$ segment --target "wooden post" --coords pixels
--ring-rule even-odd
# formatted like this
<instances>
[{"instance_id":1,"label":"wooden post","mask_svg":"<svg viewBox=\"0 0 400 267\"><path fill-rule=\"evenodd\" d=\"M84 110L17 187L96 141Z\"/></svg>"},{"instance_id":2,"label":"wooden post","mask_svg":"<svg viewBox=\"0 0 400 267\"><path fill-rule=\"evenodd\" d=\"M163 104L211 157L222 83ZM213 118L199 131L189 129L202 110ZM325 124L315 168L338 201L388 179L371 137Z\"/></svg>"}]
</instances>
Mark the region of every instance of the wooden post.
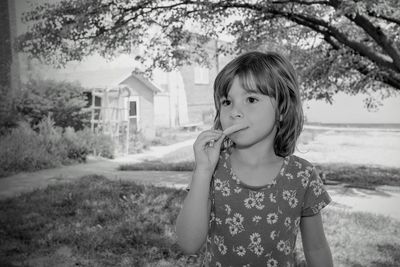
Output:
<instances>
[{"instance_id":1,"label":"wooden post","mask_svg":"<svg viewBox=\"0 0 400 267\"><path fill-rule=\"evenodd\" d=\"M91 111L91 130L94 134L94 120L95 104L95 100L94 89L92 89L91 92L92 92L92 96Z\"/></svg>"}]
</instances>

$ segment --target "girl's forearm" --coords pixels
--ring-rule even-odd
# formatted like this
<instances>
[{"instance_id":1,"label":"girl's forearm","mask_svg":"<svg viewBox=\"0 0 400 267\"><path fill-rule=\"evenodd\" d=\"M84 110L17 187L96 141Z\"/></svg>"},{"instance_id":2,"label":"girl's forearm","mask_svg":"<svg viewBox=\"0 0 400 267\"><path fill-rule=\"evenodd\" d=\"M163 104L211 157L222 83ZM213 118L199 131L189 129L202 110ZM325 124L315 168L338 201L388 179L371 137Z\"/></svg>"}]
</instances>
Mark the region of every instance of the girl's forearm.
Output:
<instances>
[{"instance_id":1,"label":"girl's forearm","mask_svg":"<svg viewBox=\"0 0 400 267\"><path fill-rule=\"evenodd\" d=\"M328 245L325 246L318 249L309 251L305 251L306 260L309 267L318 267L320 266L333 267L333 262L331 253L330 249Z\"/></svg>"},{"instance_id":2,"label":"girl's forearm","mask_svg":"<svg viewBox=\"0 0 400 267\"><path fill-rule=\"evenodd\" d=\"M195 170L193 174L190 190L185 200L182 208L177 219L176 227L176 231L178 239L178 243L184 252L188 254L194 254L199 250L205 241L208 230L210 206L209 201L209 190L211 175L206 172L198 171Z\"/></svg>"}]
</instances>

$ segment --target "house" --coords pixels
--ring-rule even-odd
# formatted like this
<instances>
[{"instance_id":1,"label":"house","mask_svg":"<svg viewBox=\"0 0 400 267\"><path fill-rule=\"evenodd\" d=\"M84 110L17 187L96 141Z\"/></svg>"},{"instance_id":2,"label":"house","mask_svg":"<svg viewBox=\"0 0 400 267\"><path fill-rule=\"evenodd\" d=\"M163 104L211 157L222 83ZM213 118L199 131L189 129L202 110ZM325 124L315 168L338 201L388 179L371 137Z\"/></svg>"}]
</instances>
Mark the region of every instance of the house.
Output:
<instances>
[{"instance_id":1,"label":"house","mask_svg":"<svg viewBox=\"0 0 400 267\"><path fill-rule=\"evenodd\" d=\"M150 140L155 137L154 112L154 104L157 93L162 93L162 89L143 77L137 74L132 73L119 84L113 86L92 88L86 93L88 97L91 114L91 126L92 130L99 130L111 136L121 147L119 151L127 152L132 139L137 133L141 133L145 138Z\"/></svg>"},{"instance_id":2,"label":"house","mask_svg":"<svg viewBox=\"0 0 400 267\"><path fill-rule=\"evenodd\" d=\"M151 80L133 71L134 67L125 63L132 62L131 58L127 57L122 61L105 62L98 58L90 58L84 62L78 62L66 69L48 72L43 71L41 77L72 82L79 82L83 87L87 88L88 106L91 110L91 127L93 131L101 131L112 136L121 145L119 151L125 152L129 150L130 139L134 137L134 133L140 132L147 140L154 139L157 128L169 128L180 127L190 124L212 123L214 116L213 89L213 82L221 66L227 61L225 57L217 57L215 51L216 43L210 42L207 47L213 60L208 68L197 65L189 65L183 66L177 70L168 73L155 69Z\"/></svg>"}]
</instances>

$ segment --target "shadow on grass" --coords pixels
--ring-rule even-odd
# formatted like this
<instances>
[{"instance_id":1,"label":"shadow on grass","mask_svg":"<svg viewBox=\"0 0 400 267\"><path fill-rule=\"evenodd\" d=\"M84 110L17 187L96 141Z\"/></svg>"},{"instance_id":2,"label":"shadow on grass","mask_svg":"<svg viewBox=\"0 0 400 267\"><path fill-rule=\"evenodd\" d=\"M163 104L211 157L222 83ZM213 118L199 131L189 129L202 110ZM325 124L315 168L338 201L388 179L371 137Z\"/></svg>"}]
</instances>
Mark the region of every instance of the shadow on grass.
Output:
<instances>
[{"instance_id":1,"label":"shadow on grass","mask_svg":"<svg viewBox=\"0 0 400 267\"><path fill-rule=\"evenodd\" d=\"M175 221L186 193L184 190L143 185L125 181L110 181L102 176L90 175L69 183L55 185L16 197L0 201L0 263L8 263L8 266L169 266L199 266L204 253L202 252L194 256L185 256L176 244ZM383 217L361 213L348 213L328 209L323 215L327 237L335 252L334 259L338 267L360 258L362 266L400 266L399 248L400 238L398 234L400 222ZM307 266L299 261L297 266Z\"/></svg>"},{"instance_id":2,"label":"shadow on grass","mask_svg":"<svg viewBox=\"0 0 400 267\"><path fill-rule=\"evenodd\" d=\"M399 266L400 260L400 248L398 245L397 247L392 244L379 244L377 247L378 251L386 255L388 259L392 259L393 260L377 261L373 261L372 263L377 266L383 266L387 267L391 266L392 267Z\"/></svg>"},{"instance_id":3,"label":"shadow on grass","mask_svg":"<svg viewBox=\"0 0 400 267\"><path fill-rule=\"evenodd\" d=\"M321 165L315 165L321 177L325 183L331 184L344 183L347 187L351 187L374 190L376 186L387 185L396 186L400 186L400 168L390 168L372 167L359 165L331 164L325 164ZM194 161L167 162L160 160L146 160L146 161L139 163L120 165L118 169L122 171L177 171L193 171L195 165Z\"/></svg>"}]
</instances>

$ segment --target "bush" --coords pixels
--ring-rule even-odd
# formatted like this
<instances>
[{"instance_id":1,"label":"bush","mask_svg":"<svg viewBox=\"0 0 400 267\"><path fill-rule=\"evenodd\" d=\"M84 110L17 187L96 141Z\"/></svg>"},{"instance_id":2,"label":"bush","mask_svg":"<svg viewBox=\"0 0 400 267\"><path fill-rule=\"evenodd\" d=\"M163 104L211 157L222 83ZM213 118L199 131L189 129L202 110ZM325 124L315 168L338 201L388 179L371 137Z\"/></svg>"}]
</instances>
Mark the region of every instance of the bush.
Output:
<instances>
[{"instance_id":1,"label":"bush","mask_svg":"<svg viewBox=\"0 0 400 267\"><path fill-rule=\"evenodd\" d=\"M150 141L146 139L141 131L137 131L130 133L129 144L129 149L128 153L130 154L134 154L143 152L144 150L148 149L151 143Z\"/></svg>"},{"instance_id":2,"label":"bush","mask_svg":"<svg viewBox=\"0 0 400 267\"><path fill-rule=\"evenodd\" d=\"M93 133L88 127L82 130L77 132L76 131L77 139L84 144L88 150L88 153L92 154L98 156L113 159L115 154L115 146L113 141L111 137L102 133Z\"/></svg>"},{"instance_id":3,"label":"bush","mask_svg":"<svg viewBox=\"0 0 400 267\"><path fill-rule=\"evenodd\" d=\"M72 127L76 130L80 130L84 128L89 121L89 114L85 109L87 102L84 90L80 85L72 83L49 80L31 80L26 84L24 84L19 95L15 97L17 111L29 122L33 128L36 125L51 113L56 126L64 128L68 127Z\"/></svg>"},{"instance_id":4,"label":"bush","mask_svg":"<svg viewBox=\"0 0 400 267\"><path fill-rule=\"evenodd\" d=\"M75 161L81 162L85 162L87 156L90 152L90 147L86 144L84 140L78 136L78 135L72 127L67 127L64 132L63 137L63 142L64 142L67 153L67 158L72 160Z\"/></svg>"},{"instance_id":5,"label":"bush","mask_svg":"<svg viewBox=\"0 0 400 267\"><path fill-rule=\"evenodd\" d=\"M95 155L110 158L114 158L114 145L112 140L108 135L91 133L90 129L85 129L77 132L71 127L63 128L57 127L51 117L46 117L38 123L34 131L27 122L21 122L17 128L12 129L0 139L0 178L20 171L32 171L59 166L63 164L69 164L77 162L85 162L88 154L91 153Z\"/></svg>"},{"instance_id":6,"label":"bush","mask_svg":"<svg viewBox=\"0 0 400 267\"><path fill-rule=\"evenodd\" d=\"M20 126L12 130L9 134L2 136L0 143L0 176L4 176L19 171L30 171L57 166L61 164L59 157L50 153L49 152L48 147L43 145L43 137L39 136L39 134L32 130L29 125L25 123L21 123Z\"/></svg>"}]
</instances>

